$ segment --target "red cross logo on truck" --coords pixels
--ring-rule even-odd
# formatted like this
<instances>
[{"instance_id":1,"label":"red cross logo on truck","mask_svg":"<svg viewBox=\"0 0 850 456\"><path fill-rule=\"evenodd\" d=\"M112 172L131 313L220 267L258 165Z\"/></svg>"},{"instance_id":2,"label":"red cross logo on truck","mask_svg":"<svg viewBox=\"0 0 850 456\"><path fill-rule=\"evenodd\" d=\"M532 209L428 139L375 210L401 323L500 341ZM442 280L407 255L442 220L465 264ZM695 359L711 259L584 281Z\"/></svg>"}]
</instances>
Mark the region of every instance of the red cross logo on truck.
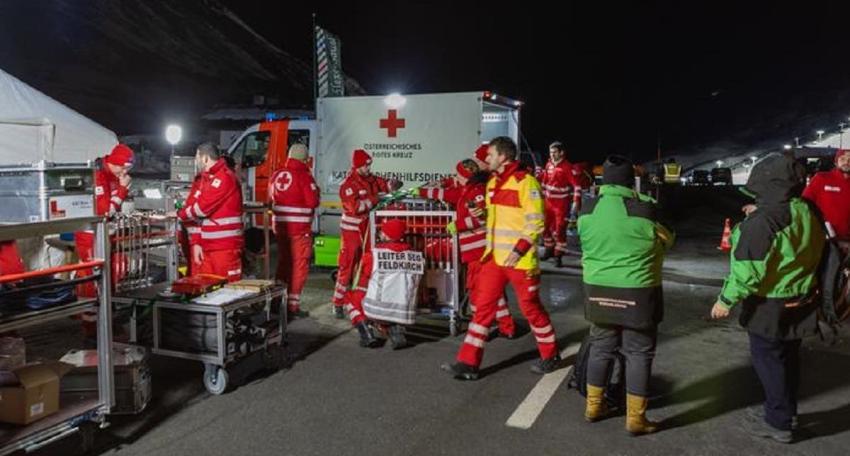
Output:
<instances>
[{"instance_id":1,"label":"red cross logo on truck","mask_svg":"<svg viewBox=\"0 0 850 456\"><path fill-rule=\"evenodd\" d=\"M380 128L386 128L387 130L388 137L393 138L397 137L397 130L400 129L405 128L405 119L401 119L397 117L397 110L393 109L388 111L388 117L385 119L381 119L379 124Z\"/></svg>"}]
</instances>

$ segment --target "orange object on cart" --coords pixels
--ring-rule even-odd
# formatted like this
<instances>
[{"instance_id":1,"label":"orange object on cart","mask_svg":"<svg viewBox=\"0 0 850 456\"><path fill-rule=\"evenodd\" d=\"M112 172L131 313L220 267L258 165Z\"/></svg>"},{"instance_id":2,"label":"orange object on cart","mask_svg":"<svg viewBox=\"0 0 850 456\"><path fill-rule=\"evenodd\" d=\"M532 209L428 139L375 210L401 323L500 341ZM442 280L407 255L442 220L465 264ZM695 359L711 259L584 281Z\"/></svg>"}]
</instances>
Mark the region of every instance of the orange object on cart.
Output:
<instances>
[{"instance_id":1,"label":"orange object on cart","mask_svg":"<svg viewBox=\"0 0 850 456\"><path fill-rule=\"evenodd\" d=\"M174 293L195 296L203 294L223 285L227 283L227 279L225 277L209 274L200 274L182 278L173 282L170 290Z\"/></svg>"}]
</instances>

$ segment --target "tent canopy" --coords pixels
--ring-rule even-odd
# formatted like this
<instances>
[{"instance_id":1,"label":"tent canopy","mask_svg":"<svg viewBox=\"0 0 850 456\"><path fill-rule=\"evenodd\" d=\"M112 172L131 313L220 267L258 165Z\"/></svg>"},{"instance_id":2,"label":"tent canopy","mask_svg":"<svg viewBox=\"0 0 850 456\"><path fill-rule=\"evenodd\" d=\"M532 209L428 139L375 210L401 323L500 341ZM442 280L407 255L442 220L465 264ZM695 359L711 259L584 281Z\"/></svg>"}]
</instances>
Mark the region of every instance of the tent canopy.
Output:
<instances>
[{"instance_id":1,"label":"tent canopy","mask_svg":"<svg viewBox=\"0 0 850 456\"><path fill-rule=\"evenodd\" d=\"M45 160L56 162L77 162L92 160L109 152L117 142L116 134L5 72L0 69L0 165L6 164L29 163Z\"/></svg>"}]
</instances>

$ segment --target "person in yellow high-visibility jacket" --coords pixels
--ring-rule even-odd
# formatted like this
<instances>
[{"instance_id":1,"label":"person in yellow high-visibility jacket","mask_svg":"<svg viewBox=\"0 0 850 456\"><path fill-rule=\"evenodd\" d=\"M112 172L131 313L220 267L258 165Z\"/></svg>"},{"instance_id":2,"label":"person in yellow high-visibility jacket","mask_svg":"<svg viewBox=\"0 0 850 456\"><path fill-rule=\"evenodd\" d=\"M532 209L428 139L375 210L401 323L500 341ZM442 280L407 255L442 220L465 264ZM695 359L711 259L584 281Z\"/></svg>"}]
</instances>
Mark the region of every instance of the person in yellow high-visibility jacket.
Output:
<instances>
[{"instance_id":1,"label":"person in yellow high-visibility jacket","mask_svg":"<svg viewBox=\"0 0 850 456\"><path fill-rule=\"evenodd\" d=\"M537 342L540 358L532 366L532 371L539 374L551 373L561 365L555 335L550 319L539 298L540 276L536 246L538 240L544 229L544 206L539 183L532 173L525 170L517 160L517 146L509 137L498 137L490 142L487 161L494 172L486 187L487 223L487 243L474 293L476 310L455 363L441 366L458 380L477 380L483 355L483 349L496 314L498 302L506 285L510 282L518 299L520 308L527 319Z\"/></svg>"}]
</instances>

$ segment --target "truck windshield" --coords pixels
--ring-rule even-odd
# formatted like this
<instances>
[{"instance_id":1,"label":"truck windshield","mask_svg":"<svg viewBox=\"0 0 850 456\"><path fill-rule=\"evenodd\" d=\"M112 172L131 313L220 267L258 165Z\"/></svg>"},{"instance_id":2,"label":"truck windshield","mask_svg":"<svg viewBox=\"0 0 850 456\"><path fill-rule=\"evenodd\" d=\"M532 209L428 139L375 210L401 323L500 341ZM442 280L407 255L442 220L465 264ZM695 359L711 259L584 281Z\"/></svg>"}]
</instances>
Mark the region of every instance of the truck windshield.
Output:
<instances>
[{"instance_id":1,"label":"truck windshield","mask_svg":"<svg viewBox=\"0 0 850 456\"><path fill-rule=\"evenodd\" d=\"M266 159L271 133L267 131L260 131L251 133L245 136L232 152L232 157L235 163L243 168L255 167L262 164Z\"/></svg>"}]
</instances>

